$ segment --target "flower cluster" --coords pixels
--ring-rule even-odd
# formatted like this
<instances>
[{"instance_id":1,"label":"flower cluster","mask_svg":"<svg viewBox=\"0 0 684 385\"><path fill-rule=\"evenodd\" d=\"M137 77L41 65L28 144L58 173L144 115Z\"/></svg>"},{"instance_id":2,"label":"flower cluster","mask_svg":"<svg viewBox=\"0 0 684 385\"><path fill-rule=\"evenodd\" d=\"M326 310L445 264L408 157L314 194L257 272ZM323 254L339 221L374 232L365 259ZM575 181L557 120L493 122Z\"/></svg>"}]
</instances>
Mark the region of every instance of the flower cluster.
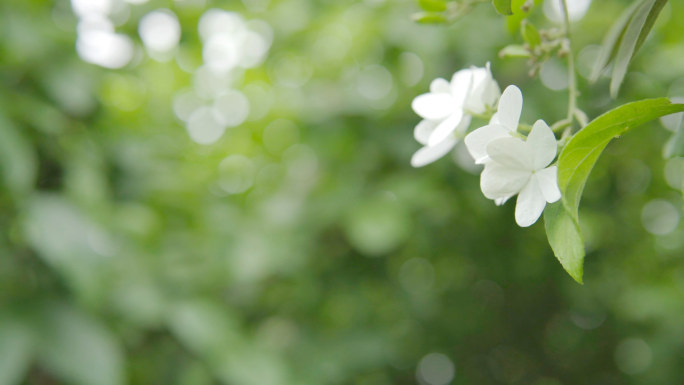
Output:
<instances>
[{"instance_id":1,"label":"flower cluster","mask_svg":"<svg viewBox=\"0 0 684 385\"><path fill-rule=\"evenodd\" d=\"M441 78L435 79L430 86L430 92L416 97L412 104L413 110L424 119L415 127L414 136L417 141L424 146L413 155L410 163L415 167L422 167L439 159L451 151L469 127L472 114L483 114L494 106L500 94L499 86L493 78L488 63L485 68L474 67L456 72L450 82Z\"/></svg>"},{"instance_id":2,"label":"flower cluster","mask_svg":"<svg viewBox=\"0 0 684 385\"><path fill-rule=\"evenodd\" d=\"M481 176L480 184L483 194L498 205L502 205L513 196L518 194L514 218L519 226L526 227L535 223L541 215L547 203L557 202L562 197L557 182L557 166L550 166L557 154L557 141L551 128L542 120L537 120L526 138L518 130L523 101L522 91L514 85L508 86L501 94L488 65L484 68L474 68L456 72L450 84L443 79L437 79L432 82L429 93L414 98L413 109L424 119L415 128L414 136L424 147L414 154L411 163L416 168L435 161L450 151L467 130L473 115L482 115L490 111L492 106L498 105L488 124L467 134L464 139L466 147L476 163L484 166Z\"/></svg>"}]
</instances>

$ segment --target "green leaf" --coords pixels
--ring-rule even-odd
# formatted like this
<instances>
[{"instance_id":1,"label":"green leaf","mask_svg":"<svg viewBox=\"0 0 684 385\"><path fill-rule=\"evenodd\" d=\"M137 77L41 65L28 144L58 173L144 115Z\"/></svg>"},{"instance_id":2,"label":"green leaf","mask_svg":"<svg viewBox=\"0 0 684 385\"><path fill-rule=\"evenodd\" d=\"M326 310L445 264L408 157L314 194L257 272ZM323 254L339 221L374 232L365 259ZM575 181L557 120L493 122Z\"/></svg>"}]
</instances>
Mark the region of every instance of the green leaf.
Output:
<instances>
[{"instance_id":1,"label":"green leaf","mask_svg":"<svg viewBox=\"0 0 684 385\"><path fill-rule=\"evenodd\" d=\"M639 37L637 41L635 49L635 53L639 51L640 47L642 46L659 15L663 8L666 4L668 0L656 0L648 15L647 19L642 29Z\"/></svg>"},{"instance_id":2,"label":"green leaf","mask_svg":"<svg viewBox=\"0 0 684 385\"><path fill-rule=\"evenodd\" d=\"M509 45L500 50L498 55L503 58L506 57L525 58L530 57L530 52L526 48L521 45Z\"/></svg>"},{"instance_id":3,"label":"green leaf","mask_svg":"<svg viewBox=\"0 0 684 385\"><path fill-rule=\"evenodd\" d=\"M680 157L684 156L684 120L682 120L679 125L678 129L666 143L663 149L663 157L665 158Z\"/></svg>"},{"instance_id":4,"label":"green leaf","mask_svg":"<svg viewBox=\"0 0 684 385\"><path fill-rule=\"evenodd\" d=\"M25 196L33 187L37 174L38 162L34 149L18 128L0 111L0 175L8 189L17 196Z\"/></svg>"},{"instance_id":5,"label":"green leaf","mask_svg":"<svg viewBox=\"0 0 684 385\"><path fill-rule=\"evenodd\" d=\"M513 14L511 4L511 0L493 0L493 4L496 9L497 12L503 15L511 15Z\"/></svg>"},{"instance_id":6,"label":"green leaf","mask_svg":"<svg viewBox=\"0 0 684 385\"><path fill-rule=\"evenodd\" d=\"M566 209L561 201L546 206L544 213L544 222L548 240L555 255L563 267L574 280L581 284L583 275L584 245L579 229L578 224Z\"/></svg>"},{"instance_id":7,"label":"green leaf","mask_svg":"<svg viewBox=\"0 0 684 385\"><path fill-rule=\"evenodd\" d=\"M560 154L558 161L558 182L562 197L562 206L557 204L550 205L544 216L548 239L554 253L568 273L580 283L582 278L582 265L584 257L584 247L579 231L578 209L582 193L589 175L600 155L610 141L628 130L653 119L674 113L684 111L684 104L673 104L666 98L643 100L622 105L596 118L570 139Z\"/></svg>"},{"instance_id":8,"label":"green leaf","mask_svg":"<svg viewBox=\"0 0 684 385\"><path fill-rule=\"evenodd\" d=\"M446 10L447 8L446 2L442 0L419 0L419 6L424 10L430 12L442 12Z\"/></svg>"},{"instance_id":9,"label":"green leaf","mask_svg":"<svg viewBox=\"0 0 684 385\"><path fill-rule=\"evenodd\" d=\"M539 33L534 25L526 20L524 20L521 25L521 34L525 42L529 44L531 48L534 48L540 44L541 44L541 39Z\"/></svg>"},{"instance_id":10,"label":"green leaf","mask_svg":"<svg viewBox=\"0 0 684 385\"><path fill-rule=\"evenodd\" d=\"M629 64L650 31L657 17L667 0L644 0L636 10L622 36L616 56L611 78L610 90L611 96L616 97L627 71Z\"/></svg>"},{"instance_id":11,"label":"green leaf","mask_svg":"<svg viewBox=\"0 0 684 385\"><path fill-rule=\"evenodd\" d=\"M684 111L684 104L672 104L668 98L657 98L628 103L609 111L593 120L587 126L572 137L559 156L558 167L558 180L565 205L569 210L576 212L585 183L598 157L610 141L630 129L656 118L678 112Z\"/></svg>"},{"instance_id":12,"label":"green leaf","mask_svg":"<svg viewBox=\"0 0 684 385\"><path fill-rule=\"evenodd\" d=\"M39 359L42 366L58 377L65 383L77 385L121 385L125 382L123 369L124 365L123 351L115 337L101 324L76 310L60 304L48 304L44 310Z\"/></svg>"},{"instance_id":13,"label":"green leaf","mask_svg":"<svg viewBox=\"0 0 684 385\"><path fill-rule=\"evenodd\" d=\"M417 13L412 15L412 19L416 22L423 24L437 24L446 23L447 21L446 17L442 13L426 12Z\"/></svg>"},{"instance_id":14,"label":"green leaf","mask_svg":"<svg viewBox=\"0 0 684 385\"><path fill-rule=\"evenodd\" d=\"M641 3L635 1L625 10L612 26L604 38L599 56L596 61L591 74L591 81L594 82L598 79L600 73L614 57L625 30L635 11Z\"/></svg>"},{"instance_id":15,"label":"green leaf","mask_svg":"<svg viewBox=\"0 0 684 385\"><path fill-rule=\"evenodd\" d=\"M13 385L20 384L24 377L31 363L33 352L34 341L29 327L19 320L12 317L3 317L0 321L0 385Z\"/></svg>"}]
</instances>

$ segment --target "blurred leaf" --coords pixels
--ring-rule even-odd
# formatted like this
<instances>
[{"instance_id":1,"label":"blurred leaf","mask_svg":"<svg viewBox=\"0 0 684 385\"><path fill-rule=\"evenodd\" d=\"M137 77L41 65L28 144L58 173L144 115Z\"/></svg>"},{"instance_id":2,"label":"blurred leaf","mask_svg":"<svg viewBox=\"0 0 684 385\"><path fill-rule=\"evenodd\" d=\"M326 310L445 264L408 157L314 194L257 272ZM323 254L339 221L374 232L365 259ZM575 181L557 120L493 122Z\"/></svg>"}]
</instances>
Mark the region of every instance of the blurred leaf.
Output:
<instances>
[{"instance_id":1,"label":"blurred leaf","mask_svg":"<svg viewBox=\"0 0 684 385\"><path fill-rule=\"evenodd\" d=\"M30 330L19 321L10 317L3 317L0 321L0 385L13 385L21 383L31 363L33 352L33 339Z\"/></svg>"},{"instance_id":2,"label":"blurred leaf","mask_svg":"<svg viewBox=\"0 0 684 385\"><path fill-rule=\"evenodd\" d=\"M534 6L536 2L525 0L512 0L511 5L512 13L513 14L506 18L507 30L512 35L517 33L520 29L521 24L528 16L530 8Z\"/></svg>"},{"instance_id":3,"label":"blurred leaf","mask_svg":"<svg viewBox=\"0 0 684 385\"><path fill-rule=\"evenodd\" d=\"M503 15L512 15L513 13L511 5L511 0L493 0L493 4L497 11L499 13Z\"/></svg>"},{"instance_id":4,"label":"blurred leaf","mask_svg":"<svg viewBox=\"0 0 684 385\"><path fill-rule=\"evenodd\" d=\"M642 28L634 50L635 55L639 50L648 36L649 33L653 27L661 11L668 1L669 0L656 0L654 5L651 8L648 14L648 16Z\"/></svg>"},{"instance_id":5,"label":"blurred leaf","mask_svg":"<svg viewBox=\"0 0 684 385\"><path fill-rule=\"evenodd\" d=\"M684 156L684 119L680 123L680 124L678 129L666 143L663 149L663 158L670 158L678 156Z\"/></svg>"},{"instance_id":6,"label":"blurred leaf","mask_svg":"<svg viewBox=\"0 0 684 385\"><path fill-rule=\"evenodd\" d=\"M667 0L646 0L637 9L631 19L620 41L620 45L616 54L615 63L613 68L610 89L611 96L616 97L626 74L630 62L638 50L653 26L657 17Z\"/></svg>"},{"instance_id":7,"label":"blurred leaf","mask_svg":"<svg viewBox=\"0 0 684 385\"><path fill-rule=\"evenodd\" d=\"M521 34L525 42L529 44L531 48L535 48L537 46L541 43L541 39L539 33L534 25L528 21L524 20L521 25Z\"/></svg>"},{"instance_id":8,"label":"blurred leaf","mask_svg":"<svg viewBox=\"0 0 684 385\"><path fill-rule=\"evenodd\" d=\"M563 210L558 204L550 205L545 217L548 240L556 256L571 276L579 282L581 282L584 253L582 239L579 232L578 207L583 190L590 173L599 156L610 141L628 130L648 121L668 114L684 111L684 104L672 104L668 98L658 98L629 103L618 107L598 117L571 138L559 156L558 163L558 181L562 196Z\"/></svg>"},{"instance_id":9,"label":"blurred leaf","mask_svg":"<svg viewBox=\"0 0 684 385\"><path fill-rule=\"evenodd\" d=\"M0 111L0 162L1 174L5 184L9 190L18 196L24 195L32 190L37 174L37 157L32 146L27 140L19 129Z\"/></svg>"},{"instance_id":10,"label":"blurred leaf","mask_svg":"<svg viewBox=\"0 0 684 385\"><path fill-rule=\"evenodd\" d=\"M227 312L225 307L212 301L188 301L174 305L168 313L167 322L171 331L184 345L197 354L208 356L215 355L224 350L238 341L237 325L231 314Z\"/></svg>"},{"instance_id":11,"label":"blurred leaf","mask_svg":"<svg viewBox=\"0 0 684 385\"><path fill-rule=\"evenodd\" d=\"M416 22L424 24L437 24L446 23L447 21L446 17L443 14L431 12L420 12L422 13L417 13L412 16L413 20Z\"/></svg>"},{"instance_id":12,"label":"blurred leaf","mask_svg":"<svg viewBox=\"0 0 684 385\"><path fill-rule=\"evenodd\" d=\"M81 313L64 305L56 304L50 304L44 309L42 337L39 353L39 360L43 366L66 383L77 385L118 385L124 383L123 360L123 352L117 340L103 325Z\"/></svg>"},{"instance_id":13,"label":"blurred leaf","mask_svg":"<svg viewBox=\"0 0 684 385\"><path fill-rule=\"evenodd\" d=\"M442 0L419 0L419 4L422 9L429 12L442 12L446 10L447 9L446 2Z\"/></svg>"},{"instance_id":14,"label":"blurred leaf","mask_svg":"<svg viewBox=\"0 0 684 385\"><path fill-rule=\"evenodd\" d=\"M595 82L598 78L601 72L614 57L623 35L626 27L640 3L638 1L634 1L621 15L613 24L607 34L605 35L599 55L595 63L590 77L592 82Z\"/></svg>"},{"instance_id":15,"label":"blurred leaf","mask_svg":"<svg viewBox=\"0 0 684 385\"><path fill-rule=\"evenodd\" d=\"M518 58L525 58L530 57L530 52L526 48L521 45L508 45L501 50L498 55L503 58L507 57Z\"/></svg>"}]
</instances>

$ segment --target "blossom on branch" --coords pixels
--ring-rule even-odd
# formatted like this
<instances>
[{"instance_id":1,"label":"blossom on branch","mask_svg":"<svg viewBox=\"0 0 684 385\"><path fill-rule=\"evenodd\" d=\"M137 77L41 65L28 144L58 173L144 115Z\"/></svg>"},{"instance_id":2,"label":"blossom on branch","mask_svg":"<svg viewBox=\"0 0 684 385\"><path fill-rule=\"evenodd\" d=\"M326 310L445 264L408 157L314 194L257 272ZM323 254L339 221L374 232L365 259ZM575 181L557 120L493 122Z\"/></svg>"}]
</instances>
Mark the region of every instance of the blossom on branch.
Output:
<instances>
[{"instance_id":1,"label":"blossom on branch","mask_svg":"<svg viewBox=\"0 0 684 385\"><path fill-rule=\"evenodd\" d=\"M490 142L498 138L504 138L511 137L511 133L515 133L517 130L521 113L523 101L522 93L516 85L511 85L506 88L502 94L498 104L497 111L492 117L488 125L479 128L470 133L465 137L464 141L469 152L477 164L485 164L489 159L487 152L487 147Z\"/></svg>"},{"instance_id":2,"label":"blossom on branch","mask_svg":"<svg viewBox=\"0 0 684 385\"><path fill-rule=\"evenodd\" d=\"M437 160L451 151L470 124L472 114L482 114L495 105L500 93L499 87L491 74L488 62L485 68L474 67L456 72L450 82L441 78L433 80L430 86L430 92L417 96L412 103L413 110L424 119L416 127L414 131L414 138L424 146L413 155L410 163L415 167L421 167Z\"/></svg>"},{"instance_id":3,"label":"blossom on branch","mask_svg":"<svg viewBox=\"0 0 684 385\"><path fill-rule=\"evenodd\" d=\"M494 200L497 205L501 205L514 195L518 194L515 212L515 218L518 225L522 227L528 227L537 221L544 209L547 202L552 203L557 201L562 197L557 182L557 166L546 167L556 158L557 148L556 139L551 129L543 120L538 120L534 125L526 141L510 136L497 138L489 142L486 147L486 152L488 160L481 175L480 185L484 195L488 198Z\"/></svg>"}]
</instances>

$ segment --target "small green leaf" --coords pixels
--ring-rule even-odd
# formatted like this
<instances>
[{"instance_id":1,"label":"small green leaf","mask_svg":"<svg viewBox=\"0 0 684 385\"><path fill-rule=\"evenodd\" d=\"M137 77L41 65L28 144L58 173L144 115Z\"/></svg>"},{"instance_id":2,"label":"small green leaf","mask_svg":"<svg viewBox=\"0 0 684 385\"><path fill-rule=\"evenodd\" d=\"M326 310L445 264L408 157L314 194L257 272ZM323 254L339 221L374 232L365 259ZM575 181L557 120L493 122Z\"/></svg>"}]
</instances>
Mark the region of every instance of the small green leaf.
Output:
<instances>
[{"instance_id":1,"label":"small green leaf","mask_svg":"<svg viewBox=\"0 0 684 385\"><path fill-rule=\"evenodd\" d=\"M526 48L521 45L509 45L500 50L498 56L504 58L504 57L525 58L530 57L530 52Z\"/></svg>"},{"instance_id":2,"label":"small green leaf","mask_svg":"<svg viewBox=\"0 0 684 385\"><path fill-rule=\"evenodd\" d=\"M511 0L493 0L493 4L496 9L497 12L503 15L511 15L513 14L511 4Z\"/></svg>"},{"instance_id":3,"label":"small green leaf","mask_svg":"<svg viewBox=\"0 0 684 385\"><path fill-rule=\"evenodd\" d=\"M521 25L521 34L525 42L529 44L531 48L534 48L540 44L541 44L541 39L539 33L534 25L526 20L524 20Z\"/></svg>"},{"instance_id":4,"label":"small green leaf","mask_svg":"<svg viewBox=\"0 0 684 385\"><path fill-rule=\"evenodd\" d=\"M424 10L430 12L442 12L446 10L447 8L446 2L442 0L419 0L419 6Z\"/></svg>"},{"instance_id":5,"label":"small green leaf","mask_svg":"<svg viewBox=\"0 0 684 385\"><path fill-rule=\"evenodd\" d=\"M582 193L589 175L600 155L610 141L630 129L656 118L678 112L684 111L684 104L672 104L668 98L657 98L628 103L618 107L596 118L571 138L560 154L558 161L558 182L562 197L562 205L556 204L548 206L544 217L547 231L547 237L554 253L568 273L579 282L581 282L584 255L583 244L579 231L578 209Z\"/></svg>"},{"instance_id":6,"label":"small green leaf","mask_svg":"<svg viewBox=\"0 0 684 385\"><path fill-rule=\"evenodd\" d=\"M446 17L443 14L431 12L423 12L417 13L412 15L412 19L416 22L423 24L437 24L446 23L447 21Z\"/></svg>"},{"instance_id":7,"label":"small green leaf","mask_svg":"<svg viewBox=\"0 0 684 385\"><path fill-rule=\"evenodd\" d=\"M583 275L584 245L577 223L572 216L563 205L560 201L547 206L544 212L544 222L548 240L555 255L563 267L574 280L581 284Z\"/></svg>"}]
</instances>

